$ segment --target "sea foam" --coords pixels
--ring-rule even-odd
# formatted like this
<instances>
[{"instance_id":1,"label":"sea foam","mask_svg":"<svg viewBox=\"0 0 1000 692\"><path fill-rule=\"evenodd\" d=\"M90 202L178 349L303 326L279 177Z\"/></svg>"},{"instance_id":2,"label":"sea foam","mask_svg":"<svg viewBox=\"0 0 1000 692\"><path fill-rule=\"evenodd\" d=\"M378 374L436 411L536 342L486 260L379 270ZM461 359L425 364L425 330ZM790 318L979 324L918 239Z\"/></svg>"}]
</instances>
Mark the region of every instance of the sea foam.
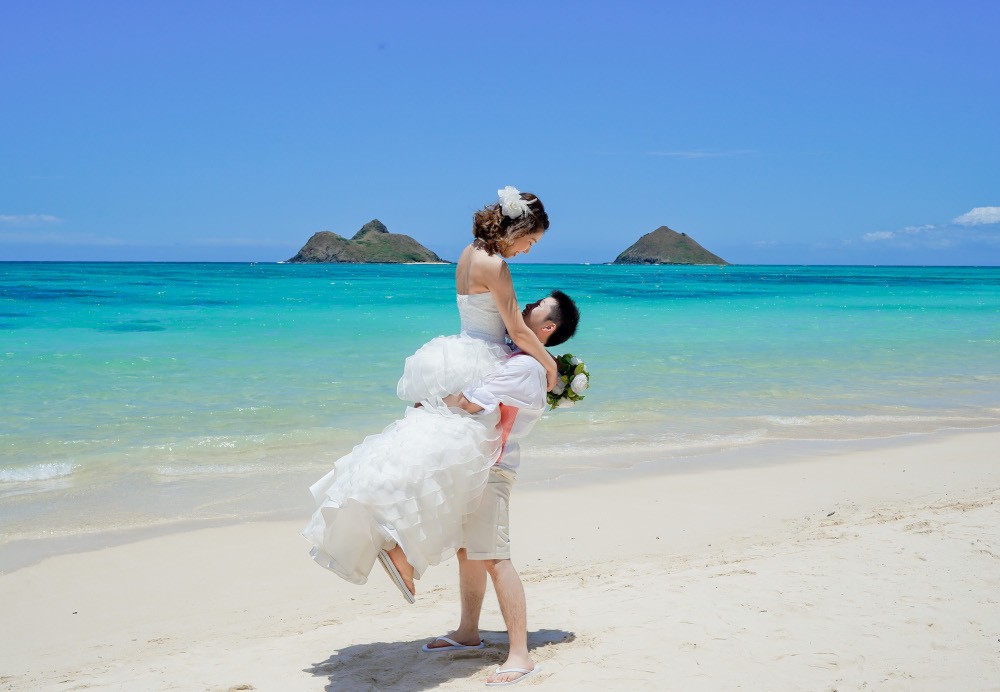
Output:
<instances>
[{"instance_id":1,"label":"sea foam","mask_svg":"<svg viewBox=\"0 0 1000 692\"><path fill-rule=\"evenodd\" d=\"M80 465L70 462L50 462L29 465L21 467L0 467L0 483L26 483L50 480L70 476Z\"/></svg>"}]
</instances>

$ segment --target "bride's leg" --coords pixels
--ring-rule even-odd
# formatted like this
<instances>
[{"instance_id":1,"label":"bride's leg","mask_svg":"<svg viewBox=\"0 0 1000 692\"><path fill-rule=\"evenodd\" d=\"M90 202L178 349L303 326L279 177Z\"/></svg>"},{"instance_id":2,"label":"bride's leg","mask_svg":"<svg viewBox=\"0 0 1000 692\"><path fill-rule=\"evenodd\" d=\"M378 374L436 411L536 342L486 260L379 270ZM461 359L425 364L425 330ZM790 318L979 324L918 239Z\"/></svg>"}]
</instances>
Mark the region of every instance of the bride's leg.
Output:
<instances>
[{"instance_id":1,"label":"bride's leg","mask_svg":"<svg viewBox=\"0 0 1000 692\"><path fill-rule=\"evenodd\" d=\"M393 548L386 551L396 568L399 572L408 590L415 595L414 572L413 566L409 562L405 554L400 546L397 543Z\"/></svg>"}]
</instances>

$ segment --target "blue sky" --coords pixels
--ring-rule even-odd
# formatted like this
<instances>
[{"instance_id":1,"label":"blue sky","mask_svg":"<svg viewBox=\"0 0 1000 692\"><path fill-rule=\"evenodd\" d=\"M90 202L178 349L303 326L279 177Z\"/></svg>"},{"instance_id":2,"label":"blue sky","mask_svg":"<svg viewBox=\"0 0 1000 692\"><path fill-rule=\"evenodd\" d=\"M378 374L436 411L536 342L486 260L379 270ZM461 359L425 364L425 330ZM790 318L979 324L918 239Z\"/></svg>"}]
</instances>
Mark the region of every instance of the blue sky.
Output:
<instances>
[{"instance_id":1,"label":"blue sky","mask_svg":"<svg viewBox=\"0 0 1000 692\"><path fill-rule=\"evenodd\" d=\"M274 261L288 258L318 229L351 235L373 217L453 260L470 238L470 215L508 184L540 195L553 225L528 262L605 262L660 224L685 232L730 262L829 264L1000 264L1000 7L996 2L574 2L56 2L40 0L0 5L0 260L173 260Z\"/></svg>"}]
</instances>

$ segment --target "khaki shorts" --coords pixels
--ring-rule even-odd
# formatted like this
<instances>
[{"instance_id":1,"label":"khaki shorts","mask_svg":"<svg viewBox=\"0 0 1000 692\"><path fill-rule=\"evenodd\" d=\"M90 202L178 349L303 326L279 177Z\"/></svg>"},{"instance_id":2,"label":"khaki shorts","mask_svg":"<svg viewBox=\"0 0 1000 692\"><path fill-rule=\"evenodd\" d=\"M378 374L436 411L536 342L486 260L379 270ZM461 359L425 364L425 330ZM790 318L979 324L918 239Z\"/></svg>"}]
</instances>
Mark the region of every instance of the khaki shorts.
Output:
<instances>
[{"instance_id":1,"label":"khaki shorts","mask_svg":"<svg viewBox=\"0 0 1000 692\"><path fill-rule=\"evenodd\" d=\"M495 468L490 471L489 479L479 507L464 520L464 545L469 560L498 560L510 558L510 533L509 504L511 491L516 475L510 471Z\"/></svg>"}]
</instances>

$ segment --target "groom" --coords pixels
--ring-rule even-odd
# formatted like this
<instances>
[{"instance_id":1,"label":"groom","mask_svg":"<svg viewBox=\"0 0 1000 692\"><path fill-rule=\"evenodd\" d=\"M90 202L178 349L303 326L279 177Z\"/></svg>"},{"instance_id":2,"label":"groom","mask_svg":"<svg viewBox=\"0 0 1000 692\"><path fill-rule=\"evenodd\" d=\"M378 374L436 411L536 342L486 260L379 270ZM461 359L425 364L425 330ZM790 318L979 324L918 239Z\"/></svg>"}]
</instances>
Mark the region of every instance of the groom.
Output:
<instances>
[{"instance_id":1,"label":"groom","mask_svg":"<svg viewBox=\"0 0 1000 692\"><path fill-rule=\"evenodd\" d=\"M508 433L501 458L491 470L489 481L478 509L467 517L464 526L464 546L458 553L461 599L461 617L458 629L448 635L434 640L422 649L428 652L440 652L482 648L479 623L486 587L487 574L492 580L509 638L508 659L486 681L490 684L511 684L533 673L536 668L528 652L525 594L520 578L510 558L509 498L520 460L519 441L526 436L541 417L546 407L546 375L544 367L530 356L516 352L499 371L460 394L444 399L447 404L460 407L470 413L490 413L501 405L501 428ZM551 295L525 307L523 314L525 322L544 345L551 346L562 344L574 334L579 320L578 308L564 292L554 290Z\"/></svg>"}]
</instances>

